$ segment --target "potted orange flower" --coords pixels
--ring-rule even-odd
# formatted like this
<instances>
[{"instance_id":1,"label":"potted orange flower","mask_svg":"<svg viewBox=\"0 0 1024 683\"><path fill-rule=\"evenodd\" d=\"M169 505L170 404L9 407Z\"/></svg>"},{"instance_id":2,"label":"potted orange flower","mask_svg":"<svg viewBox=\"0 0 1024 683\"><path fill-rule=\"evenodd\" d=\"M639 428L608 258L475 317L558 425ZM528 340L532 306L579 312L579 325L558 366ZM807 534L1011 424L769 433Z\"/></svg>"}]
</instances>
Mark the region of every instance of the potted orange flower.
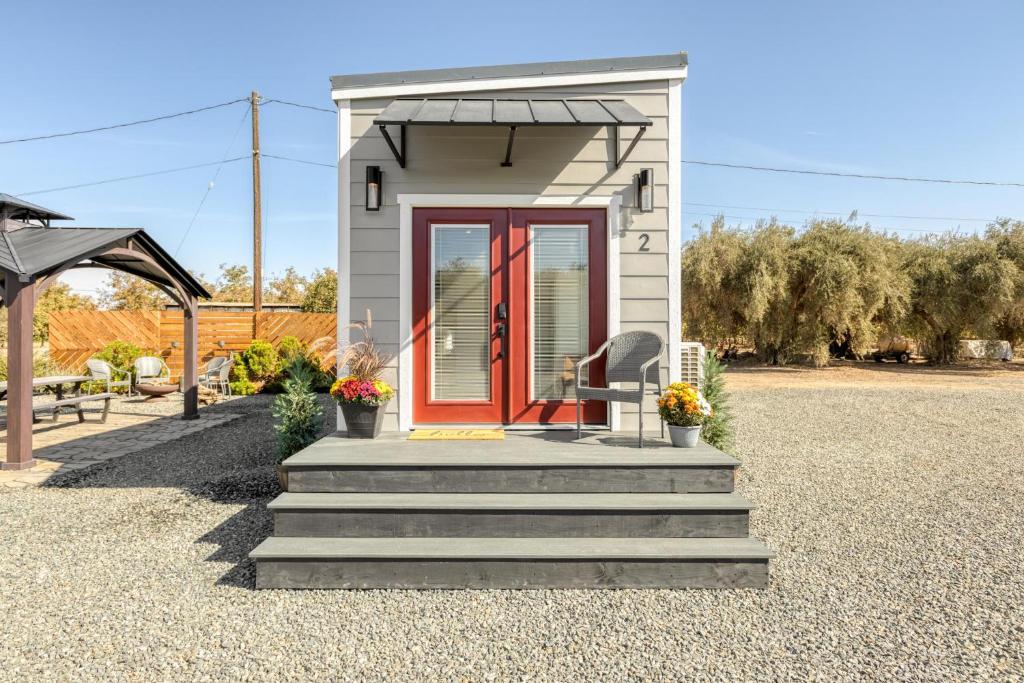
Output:
<instances>
[{"instance_id":1,"label":"potted orange flower","mask_svg":"<svg viewBox=\"0 0 1024 683\"><path fill-rule=\"evenodd\" d=\"M660 416L668 426L672 444L676 447L692 448L697 445L703 424L713 413L711 406L698 389L687 383L678 382L670 384L657 402Z\"/></svg>"}]
</instances>

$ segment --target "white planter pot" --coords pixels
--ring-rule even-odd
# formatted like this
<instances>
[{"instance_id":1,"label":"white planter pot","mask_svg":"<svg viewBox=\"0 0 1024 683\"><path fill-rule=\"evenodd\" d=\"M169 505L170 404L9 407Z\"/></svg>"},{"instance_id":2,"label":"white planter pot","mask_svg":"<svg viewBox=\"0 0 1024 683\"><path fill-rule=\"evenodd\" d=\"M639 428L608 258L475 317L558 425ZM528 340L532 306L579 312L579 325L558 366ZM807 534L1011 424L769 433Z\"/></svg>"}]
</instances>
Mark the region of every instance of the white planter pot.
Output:
<instances>
[{"instance_id":1,"label":"white planter pot","mask_svg":"<svg viewBox=\"0 0 1024 683\"><path fill-rule=\"evenodd\" d=\"M678 426L668 425L671 440L673 447L686 448L692 448L697 446L701 430L701 426Z\"/></svg>"}]
</instances>

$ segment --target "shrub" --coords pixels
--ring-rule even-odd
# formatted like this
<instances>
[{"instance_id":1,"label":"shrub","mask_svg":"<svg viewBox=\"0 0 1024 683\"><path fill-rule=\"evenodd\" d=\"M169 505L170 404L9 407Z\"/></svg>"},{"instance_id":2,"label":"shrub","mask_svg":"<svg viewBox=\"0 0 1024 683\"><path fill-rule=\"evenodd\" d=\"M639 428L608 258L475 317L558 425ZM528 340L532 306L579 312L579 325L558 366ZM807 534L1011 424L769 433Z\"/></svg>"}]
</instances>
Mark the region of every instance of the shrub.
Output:
<instances>
[{"instance_id":1,"label":"shrub","mask_svg":"<svg viewBox=\"0 0 1024 683\"><path fill-rule=\"evenodd\" d=\"M285 381L285 392L275 399L273 407L273 414L276 419L275 430L277 434L278 450L277 463L281 463L285 459L314 442L317 438L322 427L323 408L310 388L308 377L296 371L296 378Z\"/></svg>"},{"instance_id":2,"label":"shrub","mask_svg":"<svg viewBox=\"0 0 1024 683\"><path fill-rule=\"evenodd\" d=\"M133 364L136 359L147 354L141 348L131 342L116 340L104 346L94 357L101 359L118 368L131 372L133 369Z\"/></svg>"},{"instance_id":3,"label":"shrub","mask_svg":"<svg viewBox=\"0 0 1024 683\"><path fill-rule=\"evenodd\" d=\"M256 393L258 388L249 378L248 370L244 364L238 359L231 369L229 381L229 386L233 395L251 395Z\"/></svg>"},{"instance_id":4,"label":"shrub","mask_svg":"<svg viewBox=\"0 0 1024 683\"><path fill-rule=\"evenodd\" d=\"M248 380L255 382L265 382L274 378L280 368L280 358L277 352L270 343L262 340L253 340L247 349L240 354L239 361L245 366Z\"/></svg>"},{"instance_id":5,"label":"shrub","mask_svg":"<svg viewBox=\"0 0 1024 683\"><path fill-rule=\"evenodd\" d=\"M114 379L118 380L134 375L134 361L139 357L154 353L145 351L131 342L116 340L104 346L94 357L105 361L116 368L123 370L126 374L114 371ZM106 384L101 382L89 382L82 386L90 393L97 391L106 391ZM118 392L126 392L126 388L118 387L112 390Z\"/></svg>"},{"instance_id":6,"label":"shrub","mask_svg":"<svg viewBox=\"0 0 1024 683\"><path fill-rule=\"evenodd\" d=\"M701 438L707 443L722 450L730 450L733 444L734 436L733 418L728 405L728 397L724 389L724 373L725 367L711 351L705 358L704 368L703 395L711 406L712 414L704 423L702 427Z\"/></svg>"},{"instance_id":7,"label":"shrub","mask_svg":"<svg viewBox=\"0 0 1024 683\"><path fill-rule=\"evenodd\" d=\"M287 364L294 358L298 356L305 356L307 353L307 346L296 337L289 335L282 338L278 344L277 351L282 363Z\"/></svg>"}]
</instances>

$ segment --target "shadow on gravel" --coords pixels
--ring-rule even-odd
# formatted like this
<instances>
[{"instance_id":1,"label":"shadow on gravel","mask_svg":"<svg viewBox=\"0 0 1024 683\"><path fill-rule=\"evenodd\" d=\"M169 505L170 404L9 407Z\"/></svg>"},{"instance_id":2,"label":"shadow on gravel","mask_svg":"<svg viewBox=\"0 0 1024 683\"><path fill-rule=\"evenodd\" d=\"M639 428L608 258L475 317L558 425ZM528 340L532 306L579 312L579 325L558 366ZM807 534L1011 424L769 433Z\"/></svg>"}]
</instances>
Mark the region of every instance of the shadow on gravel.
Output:
<instances>
[{"instance_id":1,"label":"shadow on gravel","mask_svg":"<svg viewBox=\"0 0 1024 683\"><path fill-rule=\"evenodd\" d=\"M195 497L218 503L245 506L228 519L197 538L195 542L217 546L207 561L233 563L232 567L216 584L255 589L255 567L248 557L249 552L272 533L272 519L266 505L280 490L274 465L276 457L276 441L270 409L273 397L259 395L208 408L203 411L242 413L242 417L182 438L80 470L53 477L44 484L44 488L175 488ZM333 414L329 397L321 396L327 419ZM333 420L322 433L333 431Z\"/></svg>"}]
</instances>

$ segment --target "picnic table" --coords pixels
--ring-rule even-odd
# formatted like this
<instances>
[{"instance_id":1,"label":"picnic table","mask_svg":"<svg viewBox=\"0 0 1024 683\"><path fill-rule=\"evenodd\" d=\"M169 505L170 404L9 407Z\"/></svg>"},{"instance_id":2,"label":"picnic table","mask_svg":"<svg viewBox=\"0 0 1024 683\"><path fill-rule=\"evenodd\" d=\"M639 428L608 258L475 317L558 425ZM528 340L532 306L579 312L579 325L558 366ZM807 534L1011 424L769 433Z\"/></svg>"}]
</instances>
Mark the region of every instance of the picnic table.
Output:
<instances>
[{"instance_id":1,"label":"picnic table","mask_svg":"<svg viewBox=\"0 0 1024 683\"><path fill-rule=\"evenodd\" d=\"M93 378L89 376L73 375L58 375L54 376L34 377L32 383L33 390L39 387L51 386L55 387L57 400L63 400L63 385L68 384L74 384L74 393L76 394L80 391L82 383ZM5 381L0 381L0 400L6 399L9 384Z\"/></svg>"}]
</instances>

